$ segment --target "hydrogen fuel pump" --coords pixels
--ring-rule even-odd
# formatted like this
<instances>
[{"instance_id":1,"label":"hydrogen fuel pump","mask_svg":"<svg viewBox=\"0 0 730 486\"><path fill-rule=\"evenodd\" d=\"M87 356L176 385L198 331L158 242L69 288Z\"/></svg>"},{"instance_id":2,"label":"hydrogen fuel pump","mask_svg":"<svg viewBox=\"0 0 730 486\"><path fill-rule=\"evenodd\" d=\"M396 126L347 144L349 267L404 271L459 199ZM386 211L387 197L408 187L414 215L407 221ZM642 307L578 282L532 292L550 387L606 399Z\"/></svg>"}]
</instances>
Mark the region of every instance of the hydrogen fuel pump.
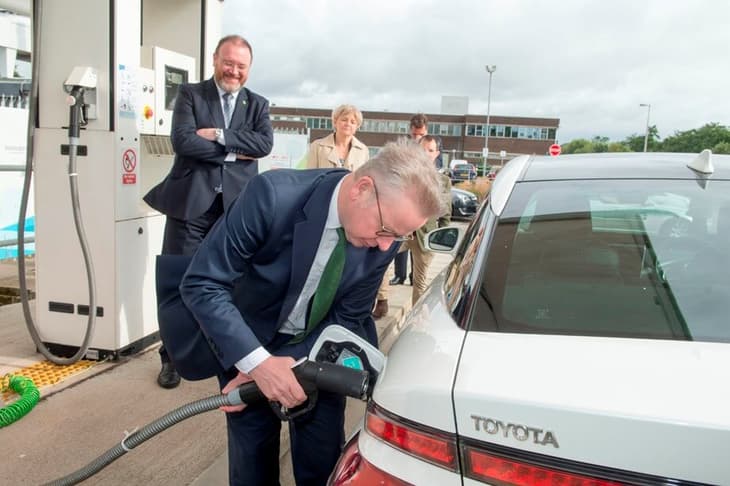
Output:
<instances>
[{"instance_id":1,"label":"hydrogen fuel pump","mask_svg":"<svg viewBox=\"0 0 730 486\"><path fill-rule=\"evenodd\" d=\"M79 152L81 127L88 125L89 107L96 104L87 102L87 96L95 98L97 83L97 72L91 67L75 67L64 84L68 92L66 101L69 106L68 137L67 151L68 155L68 172L69 186L74 224L83 256L86 273L89 299L89 308L96 308L96 279L85 230L82 220L77 179L77 159ZM64 365L74 363L86 355L95 327L95 313L89 313L86 330L83 340L75 353L69 357L61 357L54 354L46 346L32 323L28 322L28 328L38 350L48 359L57 364ZM25 219L23 214L21 220Z\"/></svg>"},{"instance_id":2,"label":"hydrogen fuel pump","mask_svg":"<svg viewBox=\"0 0 730 486\"><path fill-rule=\"evenodd\" d=\"M145 204L141 197L169 171L174 155L169 138L172 108L179 85L212 75L212 54L219 38L223 2L200 0L147 0L143 2L83 0L47 1L33 0L33 64L37 114L32 114L28 164L33 167L36 227L36 280L35 321L40 343L65 362L69 357L93 359L115 358L140 351L159 340L155 292L155 256L160 253L165 217ZM85 223L85 231L78 233L79 221Z\"/></svg>"}]
</instances>

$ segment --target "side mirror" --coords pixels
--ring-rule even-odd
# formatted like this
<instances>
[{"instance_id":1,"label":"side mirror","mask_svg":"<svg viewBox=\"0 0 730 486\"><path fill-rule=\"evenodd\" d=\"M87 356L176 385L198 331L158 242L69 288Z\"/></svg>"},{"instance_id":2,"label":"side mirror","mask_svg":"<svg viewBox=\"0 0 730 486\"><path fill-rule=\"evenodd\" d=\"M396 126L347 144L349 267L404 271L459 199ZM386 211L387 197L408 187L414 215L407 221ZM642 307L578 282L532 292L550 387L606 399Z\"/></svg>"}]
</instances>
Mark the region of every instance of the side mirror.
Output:
<instances>
[{"instance_id":1,"label":"side mirror","mask_svg":"<svg viewBox=\"0 0 730 486\"><path fill-rule=\"evenodd\" d=\"M386 359L385 355L363 338L349 330L339 325L330 325L323 330L310 351L309 360L321 363L323 362L336 364L355 369L367 371L370 376L370 386L369 393L371 393L377 377L384 367Z\"/></svg>"},{"instance_id":2,"label":"side mirror","mask_svg":"<svg viewBox=\"0 0 730 486\"><path fill-rule=\"evenodd\" d=\"M436 229L428 233L425 237L425 241L427 249L434 252L453 254L456 250L463 237L463 233L461 228L454 226L447 226L445 227Z\"/></svg>"}]
</instances>

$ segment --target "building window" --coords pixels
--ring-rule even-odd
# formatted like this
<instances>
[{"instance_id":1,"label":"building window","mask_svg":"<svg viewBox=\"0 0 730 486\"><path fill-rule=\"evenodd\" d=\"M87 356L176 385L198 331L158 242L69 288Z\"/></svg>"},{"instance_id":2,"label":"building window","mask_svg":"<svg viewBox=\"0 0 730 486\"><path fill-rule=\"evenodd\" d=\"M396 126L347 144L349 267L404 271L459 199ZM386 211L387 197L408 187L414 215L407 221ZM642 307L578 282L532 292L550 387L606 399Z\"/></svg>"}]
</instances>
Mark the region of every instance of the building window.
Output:
<instances>
[{"instance_id":1,"label":"building window","mask_svg":"<svg viewBox=\"0 0 730 486\"><path fill-rule=\"evenodd\" d=\"M328 129L328 130L332 129L332 122L330 118L311 117L306 119L306 126L311 129Z\"/></svg>"},{"instance_id":2,"label":"building window","mask_svg":"<svg viewBox=\"0 0 730 486\"><path fill-rule=\"evenodd\" d=\"M485 132L484 131L484 125L480 124L467 124L467 136L472 136L483 137Z\"/></svg>"},{"instance_id":3,"label":"building window","mask_svg":"<svg viewBox=\"0 0 730 486\"><path fill-rule=\"evenodd\" d=\"M464 151L463 154L463 158L467 160L476 160L483 159L482 152Z\"/></svg>"}]
</instances>

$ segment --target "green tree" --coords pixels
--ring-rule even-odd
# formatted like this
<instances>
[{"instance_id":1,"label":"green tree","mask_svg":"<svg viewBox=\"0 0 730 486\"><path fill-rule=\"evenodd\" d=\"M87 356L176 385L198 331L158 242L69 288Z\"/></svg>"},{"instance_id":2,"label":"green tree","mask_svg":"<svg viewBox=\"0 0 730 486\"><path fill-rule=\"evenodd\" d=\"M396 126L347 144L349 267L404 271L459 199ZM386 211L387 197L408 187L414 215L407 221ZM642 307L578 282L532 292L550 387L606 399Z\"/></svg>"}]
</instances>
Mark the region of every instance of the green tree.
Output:
<instances>
[{"instance_id":1,"label":"green tree","mask_svg":"<svg viewBox=\"0 0 730 486\"><path fill-rule=\"evenodd\" d=\"M730 154L730 142L720 142L713 147L712 150L713 153L722 154Z\"/></svg>"},{"instance_id":2,"label":"green tree","mask_svg":"<svg viewBox=\"0 0 730 486\"><path fill-rule=\"evenodd\" d=\"M608 146L609 138L601 136L596 136L591 140L592 148L592 152L597 153L608 152Z\"/></svg>"},{"instance_id":3,"label":"green tree","mask_svg":"<svg viewBox=\"0 0 730 486\"><path fill-rule=\"evenodd\" d=\"M661 142L656 125L650 127L647 147L648 151L678 152L687 153L698 153L705 149L710 149L713 153L724 154L730 154L730 127L724 126L717 123L709 123L699 128L676 133ZM583 138L572 140L562 146L562 154L612 152L624 152L629 151L642 152L644 145L644 135L633 134L618 142L611 142L608 137L600 136L595 136L590 140Z\"/></svg>"},{"instance_id":4,"label":"green tree","mask_svg":"<svg viewBox=\"0 0 730 486\"><path fill-rule=\"evenodd\" d=\"M635 152L639 152L643 151L644 136L640 136L636 134L632 134L623 140L622 144L627 147L629 151Z\"/></svg>"},{"instance_id":5,"label":"green tree","mask_svg":"<svg viewBox=\"0 0 730 486\"><path fill-rule=\"evenodd\" d=\"M628 148L628 151L639 152L643 152L644 147L645 135L632 134L625 139L622 143ZM647 151L656 151L660 150L660 144L659 139L660 139L656 125L649 126L649 135L647 143Z\"/></svg>"},{"instance_id":6,"label":"green tree","mask_svg":"<svg viewBox=\"0 0 730 486\"><path fill-rule=\"evenodd\" d=\"M730 129L717 123L709 123L700 128L688 130L682 132L678 131L673 135L666 138L661 144L661 150L667 152L698 153L705 149L713 149L719 146L719 150L728 150L724 144L730 143Z\"/></svg>"},{"instance_id":7,"label":"green tree","mask_svg":"<svg viewBox=\"0 0 730 486\"><path fill-rule=\"evenodd\" d=\"M591 153L614 152L622 152L629 151L629 148L620 142L611 142L609 138L604 136L595 136L590 140L584 139L582 138L573 140L562 146L562 153L565 154Z\"/></svg>"},{"instance_id":8,"label":"green tree","mask_svg":"<svg viewBox=\"0 0 730 486\"><path fill-rule=\"evenodd\" d=\"M610 142L608 145L608 152L629 152L630 150L628 146L621 142Z\"/></svg>"},{"instance_id":9,"label":"green tree","mask_svg":"<svg viewBox=\"0 0 730 486\"><path fill-rule=\"evenodd\" d=\"M592 146L591 142L586 139L580 138L571 141L561 147L561 153L565 154L584 153L592 153Z\"/></svg>"}]
</instances>

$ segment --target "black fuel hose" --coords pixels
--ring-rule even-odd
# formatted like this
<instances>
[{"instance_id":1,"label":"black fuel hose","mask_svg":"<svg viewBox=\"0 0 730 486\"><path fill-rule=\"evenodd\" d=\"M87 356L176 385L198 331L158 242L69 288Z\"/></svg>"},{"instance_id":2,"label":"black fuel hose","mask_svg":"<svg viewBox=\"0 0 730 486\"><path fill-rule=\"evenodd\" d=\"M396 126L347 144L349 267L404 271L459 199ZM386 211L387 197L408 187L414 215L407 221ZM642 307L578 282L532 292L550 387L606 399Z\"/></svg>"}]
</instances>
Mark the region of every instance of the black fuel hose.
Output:
<instances>
[{"instance_id":1,"label":"black fuel hose","mask_svg":"<svg viewBox=\"0 0 730 486\"><path fill-rule=\"evenodd\" d=\"M186 404L170 412L130 434L118 444L104 453L82 468L62 478L46 483L46 486L59 486L74 485L92 476L120 457L154 436L174 425L190 417L225 406L249 404L266 399L254 381L244 384L225 395L216 395ZM319 363L311 361L299 361L292 370L305 391L316 389L360 399L367 399L369 376L367 372L329 363Z\"/></svg>"}]
</instances>

